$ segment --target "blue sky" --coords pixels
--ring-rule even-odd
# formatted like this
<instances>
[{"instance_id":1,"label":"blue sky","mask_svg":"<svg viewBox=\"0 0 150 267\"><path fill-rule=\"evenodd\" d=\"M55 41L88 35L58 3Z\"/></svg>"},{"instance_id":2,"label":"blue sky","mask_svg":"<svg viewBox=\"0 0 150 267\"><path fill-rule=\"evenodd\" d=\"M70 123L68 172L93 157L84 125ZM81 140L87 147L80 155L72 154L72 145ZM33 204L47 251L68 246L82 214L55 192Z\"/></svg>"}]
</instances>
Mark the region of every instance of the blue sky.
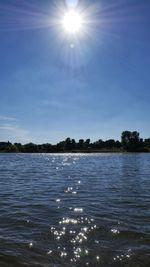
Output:
<instances>
[{"instance_id":1,"label":"blue sky","mask_svg":"<svg viewBox=\"0 0 150 267\"><path fill-rule=\"evenodd\" d=\"M82 138L91 138L91 140L114 138L119 140L122 130L138 130L143 138L150 137L150 125L149 121L150 107L150 77L149 73L150 67L150 0L119 0L78 1L78 7L87 15L88 23L87 32L75 37L69 36L56 24L51 25L52 18L63 17L62 1L38 0L24 0L20 1L14 0L0 0L0 141L20 142L25 143L30 141L38 143L50 142L55 143L68 137L77 139ZM70 44L74 44L73 49Z\"/></svg>"}]
</instances>

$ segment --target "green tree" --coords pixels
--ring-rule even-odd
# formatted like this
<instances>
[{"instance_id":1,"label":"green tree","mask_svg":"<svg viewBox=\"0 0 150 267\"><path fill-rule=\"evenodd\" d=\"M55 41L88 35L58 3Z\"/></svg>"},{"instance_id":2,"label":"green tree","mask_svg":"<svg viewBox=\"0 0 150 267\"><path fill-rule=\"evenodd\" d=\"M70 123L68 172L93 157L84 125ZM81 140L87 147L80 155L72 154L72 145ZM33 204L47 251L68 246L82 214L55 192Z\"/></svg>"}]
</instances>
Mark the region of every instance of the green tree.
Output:
<instances>
[{"instance_id":1,"label":"green tree","mask_svg":"<svg viewBox=\"0 0 150 267\"><path fill-rule=\"evenodd\" d=\"M70 138L68 137L65 141L65 149L67 150L71 150L72 148L72 142Z\"/></svg>"},{"instance_id":2,"label":"green tree","mask_svg":"<svg viewBox=\"0 0 150 267\"><path fill-rule=\"evenodd\" d=\"M145 147L150 148L150 138L146 139L145 138L144 143Z\"/></svg>"},{"instance_id":3,"label":"green tree","mask_svg":"<svg viewBox=\"0 0 150 267\"><path fill-rule=\"evenodd\" d=\"M105 143L105 147L107 148L111 148L115 147L115 140L111 139L107 140Z\"/></svg>"},{"instance_id":4,"label":"green tree","mask_svg":"<svg viewBox=\"0 0 150 267\"><path fill-rule=\"evenodd\" d=\"M71 144L72 142L72 149L76 149L76 143L75 139L72 139Z\"/></svg>"},{"instance_id":5,"label":"green tree","mask_svg":"<svg viewBox=\"0 0 150 267\"><path fill-rule=\"evenodd\" d=\"M27 143L29 144L25 144L23 147L24 152L29 153L34 153L38 152L38 145L31 143Z\"/></svg>"},{"instance_id":6,"label":"green tree","mask_svg":"<svg viewBox=\"0 0 150 267\"><path fill-rule=\"evenodd\" d=\"M117 140L115 143L115 147L120 148L121 148L121 142Z\"/></svg>"},{"instance_id":7,"label":"green tree","mask_svg":"<svg viewBox=\"0 0 150 267\"><path fill-rule=\"evenodd\" d=\"M23 147L21 143L14 143L14 144L17 148L18 152L23 152Z\"/></svg>"},{"instance_id":8,"label":"green tree","mask_svg":"<svg viewBox=\"0 0 150 267\"><path fill-rule=\"evenodd\" d=\"M19 152L17 146L15 144L11 144L8 149L8 152Z\"/></svg>"},{"instance_id":9,"label":"green tree","mask_svg":"<svg viewBox=\"0 0 150 267\"><path fill-rule=\"evenodd\" d=\"M84 140L82 139L80 139L78 143L78 147L79 149L83 149L84 147Z\"/></svg>"},{"instance_id":10,"label":"green tree","mask_svg":"<svg viewBox=\"0 0 150 267\"><path fill-rule=\"evenodd\" d=\"M124 131L123 133L122 131L121 140L123 148L127 150L128 151L137 151L139 150L141 145L140 138L140 134L136 131L130 132L132 131Z\"/></svg>"},{"instance_id":11,"label":"green tree","mask_svg":"<svg viewBox=\"0 0 150 267\"><path fill-rule=\"evenodd\" d=\"M100 149L104 148L105 144L105 142L101 139L99 139L99 140L93 143L92 146L93 148Z\"/></svg>"},{"instance_id":12,"label":"green tree","mask_svg":"<svg viewBox=\"0 0 150 267\"><path fill-rule=\"evenodd\" d=\"M84 143L85 148L89 148L90 146L90 139L86 139L86 141Z\"/></svg>"}]
</instances>

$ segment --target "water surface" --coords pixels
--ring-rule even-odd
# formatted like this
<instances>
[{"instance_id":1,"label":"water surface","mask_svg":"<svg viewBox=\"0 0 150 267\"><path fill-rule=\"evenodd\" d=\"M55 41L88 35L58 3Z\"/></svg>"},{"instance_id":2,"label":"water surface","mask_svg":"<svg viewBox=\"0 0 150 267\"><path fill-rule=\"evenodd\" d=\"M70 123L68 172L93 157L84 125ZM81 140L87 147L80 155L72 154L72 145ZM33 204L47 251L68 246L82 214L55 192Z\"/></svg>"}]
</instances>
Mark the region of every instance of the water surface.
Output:
<instances>
[{"instance_id":1,"label":"water surface","mask_svg":"<svg viewBox=\"0 0 150 267\"><path fill-rule=\"evenodd\" d=\"M0 154L0 267L7 267L78 267L86 266L95 267L99 266L106 267L146 267L150 266L149 258L150 254L150 158L150 154L140 154L93 154L89 155L83 154Z\"/></svg>"}]
</instances>

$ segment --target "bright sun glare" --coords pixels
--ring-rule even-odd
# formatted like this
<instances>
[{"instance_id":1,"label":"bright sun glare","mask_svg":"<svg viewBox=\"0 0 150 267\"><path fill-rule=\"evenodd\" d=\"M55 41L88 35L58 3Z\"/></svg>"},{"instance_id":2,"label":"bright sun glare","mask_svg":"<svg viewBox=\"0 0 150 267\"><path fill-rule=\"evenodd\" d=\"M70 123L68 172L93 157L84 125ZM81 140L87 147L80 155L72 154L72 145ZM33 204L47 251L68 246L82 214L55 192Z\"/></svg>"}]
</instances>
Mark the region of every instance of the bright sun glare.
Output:
<instances>
[{"instance_id":1,"label":"bright sun glare","mask_svg":"<svg viewBox=\"0 0 150 267\"><path fill-rule=\"evenodd\" d=\"M63 21L62 19L62 24L66 32L70 33L71 34L78 33L82 30L82 26L83 22L82 17L79 13L73 10L69 11L64 15Z\"/></svg>"}]
</instances>

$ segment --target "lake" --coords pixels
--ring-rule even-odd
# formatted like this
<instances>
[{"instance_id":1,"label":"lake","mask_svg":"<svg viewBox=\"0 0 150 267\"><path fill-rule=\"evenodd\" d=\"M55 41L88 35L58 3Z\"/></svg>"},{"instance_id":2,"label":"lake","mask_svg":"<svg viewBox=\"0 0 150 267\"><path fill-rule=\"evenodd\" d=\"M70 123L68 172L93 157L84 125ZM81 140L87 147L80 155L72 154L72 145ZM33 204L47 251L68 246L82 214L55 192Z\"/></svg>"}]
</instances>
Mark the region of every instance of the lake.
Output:
<instances>
[{"instance_id":1,"label":"lake","mask_svg":"<svg viewBox=\"0 0 150 267\"><path fill-rule=\"evenodd\" d=\"M84 266L95 267L99 266L104 267L146 267L150 266L150 158L150 154L138 153L129 154L124 154L0 154L0 267L7 267L80 267Z\"/></svg>"}]
</instances>

